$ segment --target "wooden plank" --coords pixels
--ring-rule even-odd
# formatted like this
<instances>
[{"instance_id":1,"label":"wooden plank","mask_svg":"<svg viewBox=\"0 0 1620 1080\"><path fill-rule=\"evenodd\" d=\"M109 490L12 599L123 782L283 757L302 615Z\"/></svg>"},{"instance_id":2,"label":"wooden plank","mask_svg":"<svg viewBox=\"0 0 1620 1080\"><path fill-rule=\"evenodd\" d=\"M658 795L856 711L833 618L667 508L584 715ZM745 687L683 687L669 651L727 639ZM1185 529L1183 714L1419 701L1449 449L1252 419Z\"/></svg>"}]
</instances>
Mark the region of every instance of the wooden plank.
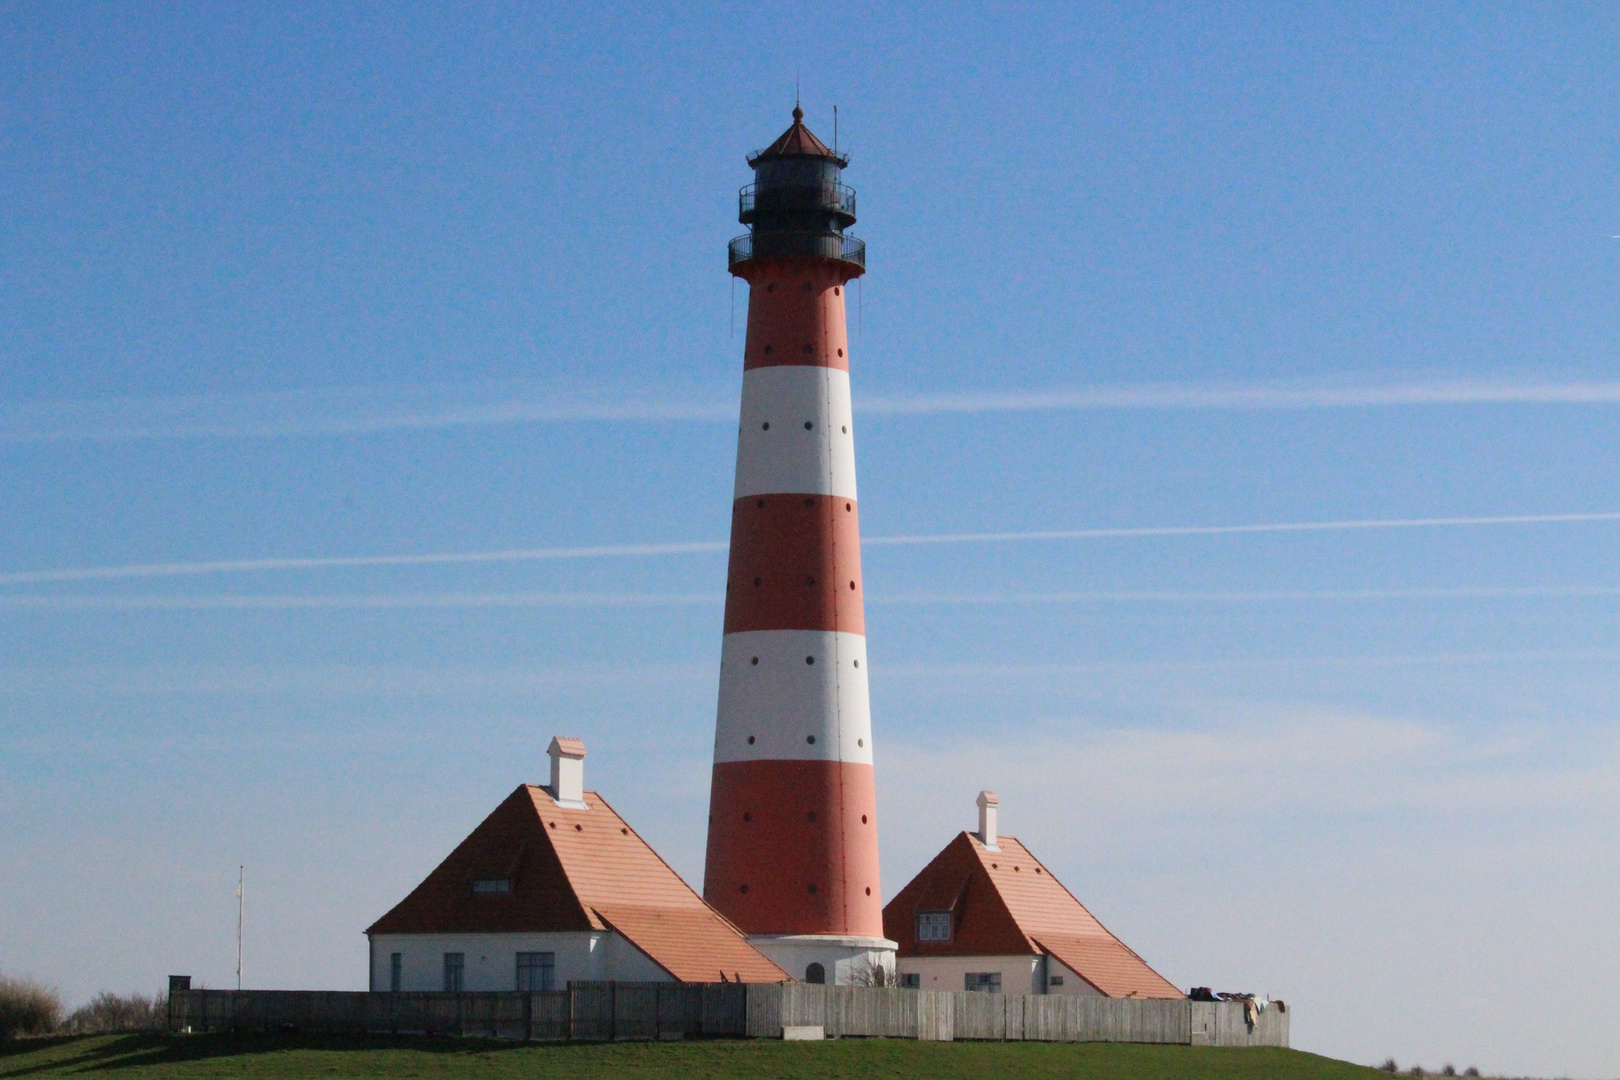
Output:
<instances>
[{"instance_id":1,"label":"wooden plank","mask_svg":"<svg viewBox=\"0 0 1620 1080\"><path fill-rule=\"evenodd\" d=\"M751 984L746 987L746 1036L752 1038L778 1037L783 1026L783 1017L788 986L784 984Z\"/></svg>"}]
</instances>

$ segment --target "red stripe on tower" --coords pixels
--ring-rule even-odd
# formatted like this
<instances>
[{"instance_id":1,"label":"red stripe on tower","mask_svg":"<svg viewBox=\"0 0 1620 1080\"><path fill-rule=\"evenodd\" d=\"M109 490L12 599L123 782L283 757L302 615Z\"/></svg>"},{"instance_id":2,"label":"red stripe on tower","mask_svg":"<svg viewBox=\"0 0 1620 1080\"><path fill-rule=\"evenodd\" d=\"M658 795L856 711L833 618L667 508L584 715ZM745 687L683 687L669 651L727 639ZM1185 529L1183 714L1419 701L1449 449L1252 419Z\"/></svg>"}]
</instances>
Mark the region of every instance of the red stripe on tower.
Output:
<instances>
[{"instance_id":1,"label":"red stripe on tower","mask_svg":"<svg viewBox=\"0 0 1620 1080\"><path fill-rule=\"evenodd\" d=\"M864 272L864 244L843 232L854 220L855 193L838 180L848 160L815 139L795 107L793 126L769 148L748 158L757 179L740 193L740 219L751 231L730 244L730 271L750 284L704 895L788 973L808 981L867 982L874 967L892 968L893 943L883 938L850 389L845 285Z\"/></svg>"}]
</instances>

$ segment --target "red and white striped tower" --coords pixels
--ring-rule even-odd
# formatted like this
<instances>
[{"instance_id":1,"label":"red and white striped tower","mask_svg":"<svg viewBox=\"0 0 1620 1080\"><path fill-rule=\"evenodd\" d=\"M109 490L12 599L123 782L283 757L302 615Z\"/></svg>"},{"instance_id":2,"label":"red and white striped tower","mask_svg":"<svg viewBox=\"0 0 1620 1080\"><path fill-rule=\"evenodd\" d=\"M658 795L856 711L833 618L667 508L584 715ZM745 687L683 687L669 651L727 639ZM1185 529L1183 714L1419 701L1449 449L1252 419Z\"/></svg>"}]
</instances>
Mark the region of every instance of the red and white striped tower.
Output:
<instances>
[{"instance_id":1,"label":"red and white striped tower","mask_svg":"<svg viewBox=\"0 0 1620 1080\"><path fill-rule=\"evenodd\" d=\"M842 232L855 221L855 193L838 180L847 161L805 129L796 106L793 125L772 146L749 157L756 179L740 193L740 219L751 231L730 244L730 270L750 285L704 897L788 973L807 981L865 981L876 966L891 968L895 943L883 938L844 285L864 272L864 244Z\"/></svg>"}]
</instances>

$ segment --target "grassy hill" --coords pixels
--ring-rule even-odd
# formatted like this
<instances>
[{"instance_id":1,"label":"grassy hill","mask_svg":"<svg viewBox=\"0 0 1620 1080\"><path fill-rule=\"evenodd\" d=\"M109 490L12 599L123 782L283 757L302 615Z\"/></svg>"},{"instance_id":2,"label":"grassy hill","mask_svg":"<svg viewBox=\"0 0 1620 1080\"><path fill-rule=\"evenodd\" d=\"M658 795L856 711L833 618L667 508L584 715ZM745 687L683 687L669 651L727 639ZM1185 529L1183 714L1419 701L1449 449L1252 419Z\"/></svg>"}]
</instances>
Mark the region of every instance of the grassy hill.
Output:
<instances>
[{"instance_id":1,"label":"grassy hill","mask_svg":"<svg viewBox=\"0 0 1620 1080\"><path fill-rule=\"evenodd\" d=\"M351 1038L212 1034L174 1037L151 1035L92 1036L0 1043L0 1079L109 1074L136 1080L212 1078L411 1077L425 1080L546 1076L548 1080L664 1080L724 1080L766 1077L784 1080L983 1080L988 1077L1118 1080L1370 1080L1385 1073L1298 1051L1268 1048L1242 1049L1116 1044L966 1043L945 1044L883 1039L850 1039L817 1043L717 1040L708 1042L526 1045L485 1040L406 1037Z\"/></svg>"}]
</instances>

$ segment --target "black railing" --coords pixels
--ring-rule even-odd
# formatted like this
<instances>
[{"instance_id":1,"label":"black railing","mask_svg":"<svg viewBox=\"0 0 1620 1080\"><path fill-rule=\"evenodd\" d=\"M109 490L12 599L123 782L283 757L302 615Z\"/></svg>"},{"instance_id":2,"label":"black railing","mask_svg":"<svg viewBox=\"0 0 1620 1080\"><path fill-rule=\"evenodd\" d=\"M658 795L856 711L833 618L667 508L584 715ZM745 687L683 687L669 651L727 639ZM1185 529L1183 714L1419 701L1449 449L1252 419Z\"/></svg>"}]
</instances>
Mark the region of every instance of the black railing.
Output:
<instances>
[{"instance_id":1,"label":"black railing","mask_svg":"<svg viewBox=\"0 0 1620 1080\"><path fill-rule=\"evenodd\" d=\"M838 183L810 186L768 186L761 192L757 183L744 186L739 193L739 216L746 224L758 211L787 210L824 210L848 216L852 222L856 215L856 190L846 184Z\"/></svg>"},{"instance_id":2,"label":"black railing","mask_svg":"<svg viewBox=\"0 0 1620 1080\"><path fill-rule=\"evenodd\" d=\"M728 268L734 268L741 263L757 258L786 257L828 258L856 264L864 270L866 265L864 240L857 237L823 233L768 233L760 235L746 234L734 238L728 245Z\"/></svg>"}]
</instances>

